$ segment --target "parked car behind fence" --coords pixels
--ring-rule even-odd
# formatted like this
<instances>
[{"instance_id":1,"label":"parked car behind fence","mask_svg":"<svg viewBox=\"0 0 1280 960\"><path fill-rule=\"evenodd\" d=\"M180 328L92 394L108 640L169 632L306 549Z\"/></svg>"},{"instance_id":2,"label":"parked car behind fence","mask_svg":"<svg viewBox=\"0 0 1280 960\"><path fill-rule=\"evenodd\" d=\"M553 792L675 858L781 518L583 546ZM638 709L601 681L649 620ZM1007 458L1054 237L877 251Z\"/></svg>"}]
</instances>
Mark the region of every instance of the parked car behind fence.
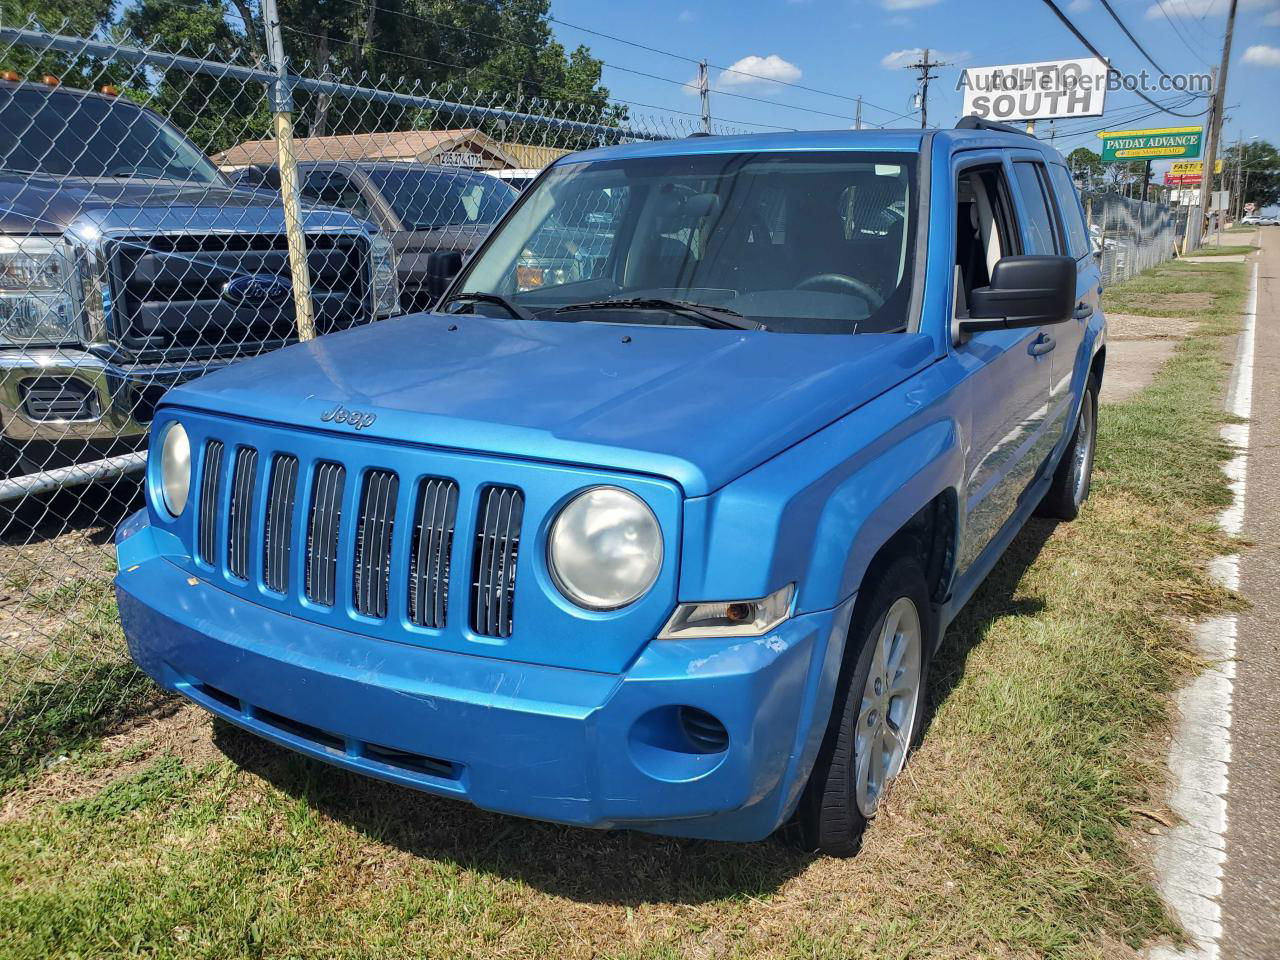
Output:
<instances>
[{"instance_id":1,"label":"parked car behind fence","mask_svg":"<svg viewBox=\"0 0 1280 960\"><path fill-rule=\"evenodd\" d=\"M2 81L0 87L0 247L0 417L2 421L0 501L86 479L113 476L142 466L141 450L157 401L168 388L216 368L296 341L297 330L282 208L278 194L237 191L182 132L155 113L109 91L96 93L43 83ZM318 332L346 329L399 311L392 243L366 221L327 206L304 212L315 319Z\"/></svg>"},{"instance_id":2,"label":"parked car behind fence","mask_svg":"<svg viewBox=\"0 0 1280 960\"><path fill-rule=\"evenodd\" d=\"M428 255L437 251L455 251L468 256L516 199L518 192L501 180L476 172L453 167L397 162L311 162L298 164L302 196L316 203L338 207L375 224L391 240L397 255L402 308L408 312L429 308L443 288L432 289L427 263ZM235 183L279 189L279 174L277 168L252 166L232 176Z\"/></svg>"}]
</instances>

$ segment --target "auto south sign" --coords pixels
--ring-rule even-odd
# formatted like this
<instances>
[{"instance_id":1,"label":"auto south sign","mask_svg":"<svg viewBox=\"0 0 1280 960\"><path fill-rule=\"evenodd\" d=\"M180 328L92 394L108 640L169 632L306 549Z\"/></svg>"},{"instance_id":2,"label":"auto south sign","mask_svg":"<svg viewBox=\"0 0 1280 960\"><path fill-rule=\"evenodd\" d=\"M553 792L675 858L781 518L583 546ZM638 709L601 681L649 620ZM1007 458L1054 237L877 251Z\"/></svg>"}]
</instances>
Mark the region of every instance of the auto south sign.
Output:
<instances>
[{"instance_id":1,"label":"auto south sign","mask_svg":"<svg viewBox=\"0 0 1280 960\"><path fill-rule=\"evenodd\" d=\"M974 115L986 120L1011 121L1097 116L1103 113L1109 66L1098 59L1076 59L998 66L968 68L963 72L960 83L963 93L963 115Z\"/></svg>"},{"instance_id":2,"label":"auto south sign","mask_svg":"<svg viewBox=\"0 0 1280 960\"><path fill-rule=\"evenodd\" d=\"M1146 130L1106 131L1097 134L1103 140L1101 159L1103 163L1121 162L1135 160L1177 159L1181 161L1200 157L1203 132L1203 127L1177 127Z\"/></svg>"}]
</instances>

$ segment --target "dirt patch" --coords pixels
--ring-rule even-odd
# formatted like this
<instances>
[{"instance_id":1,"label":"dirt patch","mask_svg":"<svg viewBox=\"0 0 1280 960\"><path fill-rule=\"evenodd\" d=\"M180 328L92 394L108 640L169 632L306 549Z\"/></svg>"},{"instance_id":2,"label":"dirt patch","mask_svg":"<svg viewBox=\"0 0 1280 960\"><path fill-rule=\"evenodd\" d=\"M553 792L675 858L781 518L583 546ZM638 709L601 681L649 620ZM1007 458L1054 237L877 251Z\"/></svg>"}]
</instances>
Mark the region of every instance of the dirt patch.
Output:
<instances>
[{"instance_id":1,"label":"dirt patch","mask_svg":"<svg viewBox=\"0 0 1280 960\"><path fill-rule=\"evenodd\" d=\"M1106 365L1099 400L1104 403L1115 403L1125 401L1146 387L1173 354L1176 344L1173 339L1159 340L1136 340L1113 342L1108 346Z\"/></svg>"},{"instance_id":2,"label":"dirt patch","mask_svg":"<svg viewBox=\"0 0 1280 960\"><path fill-rule=\"evenodd\" d=\"M1157 317L1134 314L1108 312L1106 316L1108 328L1108 342L1159 339L1182 339L1190 335L1194 328L1196 321L1190 318L1176 317ZM1109 354L1108 365L1112 362Z\"/></svg>"},{"instance_id":3,"label":"dirt patch","mask_svg":"<svg viewBox=\"0 0 1280 960\"><path fill-rule=\"evenodd\" d=\"M1106 403L1122 402L1146 387L1172 355L1178 341L1190 336L1196 323L1194 319L1178 317L1165 317L1109 312L1107 316L1108 336L1106 368L1099 400Z\"/></svg>"}]
</instances>

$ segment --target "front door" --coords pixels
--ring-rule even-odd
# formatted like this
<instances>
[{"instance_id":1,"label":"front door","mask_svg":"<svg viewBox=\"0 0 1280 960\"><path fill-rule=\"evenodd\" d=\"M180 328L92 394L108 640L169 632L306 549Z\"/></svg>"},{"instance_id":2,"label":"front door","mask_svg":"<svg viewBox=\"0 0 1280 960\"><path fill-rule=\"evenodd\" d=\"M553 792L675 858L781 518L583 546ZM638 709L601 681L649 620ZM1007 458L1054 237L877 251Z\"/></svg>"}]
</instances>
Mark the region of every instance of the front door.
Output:
<instances>
[{"instance_id":1,"label":"front door","mask_svg":"<svg viewBox=\"0 0 1280 960\"><path fill-rule=\"evenodd\" d=\"M958 559L958 571L963 573L1002 530L1035 479L1047 424L1052 344L1046 344L1045 330L1031 328L978 332L957 340L954 354L966 372L964 404L970 419L966 446L965 523ZM955 253L956 315L966 314L968 290L987 285L994 265L1003 256L1022 253L1023 237L1007 164L998 158L987 162L969 160L957 173Z\"/></svg>"}]
</instances>

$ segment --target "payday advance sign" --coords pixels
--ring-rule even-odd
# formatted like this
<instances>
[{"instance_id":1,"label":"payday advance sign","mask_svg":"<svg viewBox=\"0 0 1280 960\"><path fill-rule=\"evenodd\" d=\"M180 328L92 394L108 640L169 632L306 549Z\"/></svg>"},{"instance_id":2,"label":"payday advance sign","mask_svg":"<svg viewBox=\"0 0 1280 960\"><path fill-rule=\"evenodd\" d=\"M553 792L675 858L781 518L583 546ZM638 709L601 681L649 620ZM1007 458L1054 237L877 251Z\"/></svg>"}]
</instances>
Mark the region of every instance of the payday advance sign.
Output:
<instances>
[{"instance_id":1,"label":"payday advance sign","mask_svg":"<svg viewBox=\"0 0 1280 960\"><path fill-rule=\"evenodd\" d=\"M983 119L1001 122L1096 116L1103 114L1109 67L1098 59L1073 59L998 66L969 68L963 71L960 81L963 97L962 115L972 115Z\"/></svg>"},{"instance_id":2,"label":"payday advance sign","mask_svg":"<svg viewBox=\"0 0 1280 960\"><path fill-rule=\"evenodd\" d=\"M1144 161L1162 159L1189 160L1200 156L1203 133L1203 127L1179 127L1144 130L1106 131L1097 134L1103 140L1101 158L1103 163L1121 162L1136 160Z\"/></svg>"}]
</instances>

